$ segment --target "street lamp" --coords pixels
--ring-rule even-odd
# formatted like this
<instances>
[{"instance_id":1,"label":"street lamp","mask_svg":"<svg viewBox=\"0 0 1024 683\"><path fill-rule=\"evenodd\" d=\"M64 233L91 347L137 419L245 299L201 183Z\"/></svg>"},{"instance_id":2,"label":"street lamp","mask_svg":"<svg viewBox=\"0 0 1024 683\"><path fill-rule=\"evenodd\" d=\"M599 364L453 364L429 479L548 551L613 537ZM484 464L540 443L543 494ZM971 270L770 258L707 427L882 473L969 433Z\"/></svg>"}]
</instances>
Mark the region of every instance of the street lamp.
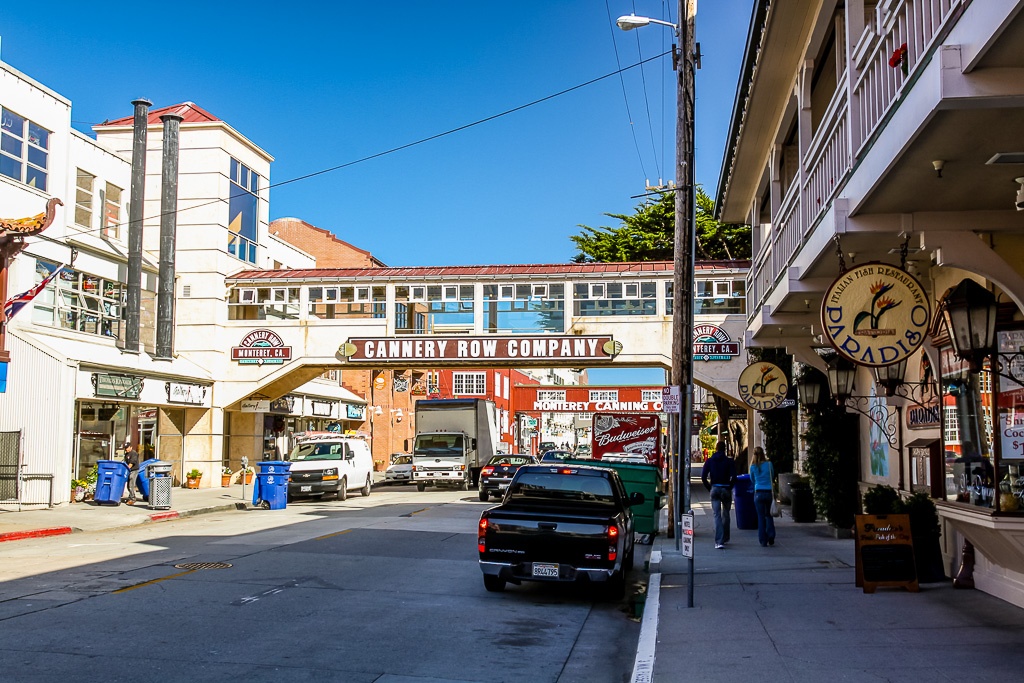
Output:
<instances>
[{"instance_id":1,"label":"street lamp","mask_svg":"<svg viewBox=\"0 0 1024 683\"><path fill-rule=\"evenodd\" d=\"M674 477L670 479L670 532L676 539L676 549L681 549L680 508L690 510L690 427L693 411L693 287L695 263L694 116L695 22L696 0L678 0L678 24L632 15L620 17L616 23L624 31L652 24L671 27L677 42L673 47L673 67L677 73L675 224L673 255L672 385L678 387L683 402L682 413L677 418L677 448L681 462L674 467ZM693 607L694 566L692 556L689 560L688 606ZM681 490L683 498L681 507L677 502Z\"/></svg>"},{"instance_id":2,"label":"street lamp","mask_svg":"<svg viewBox=\"0 0 1024 683\"><path fill-rule=\"evenodd\" d=\"M985 358L993 352L994 346L997 306L994 294L973 280L968 278L963 280L951 291L945 297L941 306L942 314L956 355L968 363L972 372L978 372L981 368Z\"/></svg>"},{"instance_id":3,"label":"street lamp","mask_svg":"<svg viewBox=\"0 0 1024 683\"><path fill-rule=\"evenodd\" d=\"M907 364L907 359L905 357L900 361L891 365L880 367L876 367L874 371L877 384L881 385L885 390L886 396L894 396L897 389L904 381Z\"/></svg>"},{"instance_id":4,"label":"street lamp","mask_svg":"<svg viewBox=\"0 0 1024 683\"><path fill-rule=\"evenodd\" d=\"M830 391L836 400L837 404L841 405L853 394L856 371L856 365L838 355L828 363L827 373Z\"/></svg>"},{"instance_id":5,"label":"street lamp","mask_svg":"<svg viewBox=\"0 0 1024 683\"><path fill-rule=\"evenodd\" d=\"M796 380L799 400L804 407L809 408L818 406L821 398L822 383L811 373L807 373Z\"/></svg>"}]
</instances>

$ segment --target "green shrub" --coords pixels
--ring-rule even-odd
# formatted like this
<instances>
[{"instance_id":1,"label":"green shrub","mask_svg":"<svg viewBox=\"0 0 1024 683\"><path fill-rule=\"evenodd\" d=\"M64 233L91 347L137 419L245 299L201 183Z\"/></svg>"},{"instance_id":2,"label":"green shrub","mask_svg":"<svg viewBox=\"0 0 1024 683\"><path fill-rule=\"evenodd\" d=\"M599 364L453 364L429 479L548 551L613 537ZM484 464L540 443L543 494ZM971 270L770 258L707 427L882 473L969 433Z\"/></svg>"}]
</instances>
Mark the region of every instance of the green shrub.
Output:
<instances>
[{"instance_id":1,"label":"green shrub","mask_svg":"<svg viewBox=\"0 0 1024 683\"><path fill-rule=\"evenodd\" d=\"M874 515L884 515L900 512L900 498L898 492L890 486L884 485L875 485L865 492L863 498L863 503L865 514Z\"/></svg>"}]
</instances>

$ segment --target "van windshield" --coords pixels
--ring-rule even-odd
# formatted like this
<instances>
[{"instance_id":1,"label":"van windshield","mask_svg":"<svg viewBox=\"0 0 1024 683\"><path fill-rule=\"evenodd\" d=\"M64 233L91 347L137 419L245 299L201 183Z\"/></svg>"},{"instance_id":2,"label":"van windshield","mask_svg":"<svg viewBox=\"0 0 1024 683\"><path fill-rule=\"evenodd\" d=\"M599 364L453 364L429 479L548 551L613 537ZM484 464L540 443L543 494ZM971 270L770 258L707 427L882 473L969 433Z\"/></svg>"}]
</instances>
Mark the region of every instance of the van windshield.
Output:
<instances>
[{"instance_id":1,"label":"van windshield","mask_svg":"<svg viewBox=\"0 0 1024 683\"><path fill-rule=\"evenodd\" d=\"M290 461L327 460L339 460L343 458L346 451L344 443L338 443L322 442L320 443L313 442L309 443L301 443L294 447L290 455Z\"/></svg>"},{"instance_id":2,"label":"van windshield","mask_svg":"<svg viewBox=\"0 0 1024 683\"><path fill-rule=\"evenodd\" d=\"M419 456L461 456L463 452L463 436L459 434L436 434L417 437L414 450L414 455Z\"/></svg>"}]
</instances>

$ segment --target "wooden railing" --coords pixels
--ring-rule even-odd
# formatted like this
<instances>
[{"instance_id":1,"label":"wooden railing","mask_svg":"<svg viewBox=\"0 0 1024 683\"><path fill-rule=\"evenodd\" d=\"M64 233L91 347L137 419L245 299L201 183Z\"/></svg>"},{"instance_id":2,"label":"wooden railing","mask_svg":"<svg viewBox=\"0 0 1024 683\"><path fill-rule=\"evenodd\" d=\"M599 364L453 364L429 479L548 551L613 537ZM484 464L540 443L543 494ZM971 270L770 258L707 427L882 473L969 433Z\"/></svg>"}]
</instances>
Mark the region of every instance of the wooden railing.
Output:
<instances>
[{"instance_id":1,"label":"wooden railing","mask_svg":"<svg viewBox=\"0 0 1024 683\"><path fill-rule=\"evenodd\" d=\"M853 149L858 154L897 99L906 81L912 78L922 59L947 23L968 0L881 0L853 52L854 63L859 73L853 89L853 105L856 109Z\"/></svg>"},{"instance_id":2,"label":"wooden railing","mask_svg":"<svg viewBox=\"0 0 1024 683\"><path fill-rule=\"evenodd\" d=\"M833 97L813 138L806 157L802 162L806 170L803 195L803 234L807 234L833 197L834 193L851 169L849 130L849 117L846 88L841 85ZM845 76L839 80L841 84L846 82Z\"/></svg>"}]
</instances>

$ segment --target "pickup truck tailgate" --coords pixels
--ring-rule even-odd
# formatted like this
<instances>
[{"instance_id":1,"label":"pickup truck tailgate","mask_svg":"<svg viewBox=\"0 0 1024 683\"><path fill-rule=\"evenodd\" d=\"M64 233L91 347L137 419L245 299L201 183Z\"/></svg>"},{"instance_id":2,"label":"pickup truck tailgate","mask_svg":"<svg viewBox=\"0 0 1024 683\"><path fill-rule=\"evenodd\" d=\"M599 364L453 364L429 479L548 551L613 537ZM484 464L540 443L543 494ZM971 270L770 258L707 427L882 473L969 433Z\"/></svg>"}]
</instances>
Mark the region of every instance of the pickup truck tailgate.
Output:
<instances>
[{"instance_id":1,"label":"pickup truck tailgate","mask_svg":"<svg viewBox=\"0 0 1024 683\"><path fill-rule=\"evenodd\" d=\"M566 515L535 514L525 511L517 511L513 514L494 513L487 517L486 550L480 559L501 562L517 562L526 558L528 548L530 560L537 562L548 562L581 567L609 566L613 564L607 560L609 547L608 526L615 523L610 520L596 521L591 517L584 519Z\"/></svg>"}]
</instances>

